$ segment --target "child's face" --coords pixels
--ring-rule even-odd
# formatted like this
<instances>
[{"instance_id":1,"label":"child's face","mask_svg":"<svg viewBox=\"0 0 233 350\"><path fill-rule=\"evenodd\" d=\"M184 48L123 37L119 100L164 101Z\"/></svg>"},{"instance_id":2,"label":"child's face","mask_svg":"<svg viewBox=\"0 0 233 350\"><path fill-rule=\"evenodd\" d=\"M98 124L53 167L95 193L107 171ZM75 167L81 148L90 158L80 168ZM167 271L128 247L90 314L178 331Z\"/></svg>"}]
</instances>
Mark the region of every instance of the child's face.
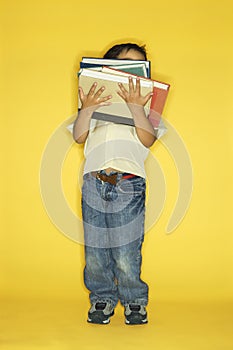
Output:
<instances>
[{"instance_id":1,"label":"child's face","mask_svg":"<svg viewBox=\"0 0 233 350\"><path fill-rule=\"evenodd\" d=\"M117 59L121 59L136 60L145 60L145 58L143 54L135 50L131 49L130 50L126 52L127 51L122 51L117 57Z\"/></svg>"}]
</instances>

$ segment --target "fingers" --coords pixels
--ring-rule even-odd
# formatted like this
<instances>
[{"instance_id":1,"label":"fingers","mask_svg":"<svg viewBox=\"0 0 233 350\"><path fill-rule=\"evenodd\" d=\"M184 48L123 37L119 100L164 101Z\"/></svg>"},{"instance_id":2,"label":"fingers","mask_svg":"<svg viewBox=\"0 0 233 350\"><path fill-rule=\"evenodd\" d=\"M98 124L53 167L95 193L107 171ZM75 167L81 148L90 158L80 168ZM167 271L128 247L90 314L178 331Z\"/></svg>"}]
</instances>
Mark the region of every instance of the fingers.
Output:
<instances>
[{"instance_id":1,"label":"fingers","mask_svg":"<svg viewBox=\"0 0 233 350\"><path fill-rule=\"evenodd\" d=\"M132 79L131 75L128 79L129 79L129 91L127 91L124 87L122 83L120 83L118 84L122 92L126 94L127 93L131 94L135 93L139 95L141 94L140 79L138 76L136 79L136 84L134 89L133 77Z\"/></svg>"},{"instance_id":2,"label":"fingers","mask_svg":"<svg viewBox=\"0 0 233 350\"><path fill-rule=\"evenodd\" d=\"M104 86L103 86L95 92L97 85L97 83L94 83L90 89L88 94L89 98L91 95L94 99L94 100L98 101L99 100L100 102L100 97L103 92L104 92L105 88ZM113 96L109 95L108 96L101 98L101 102L104 101L105 101L111 98Z\"/></svg>"},{"instance_id":3,"label":"fingers","mask_svg":"<svg viewBox=\"0 0 233 350\"><path fill-rule=\"evenodd\" d=\"M122 98L125 100L126 99L125 94L120 91L117 91L117 94Z\"/></svg>"},{"instance_id":4,"label":"fingers","mask_svg":"<svg viewBox=\"0 0 233 350\"><path fill-rule=\"evenodd\" d=\"M105 101L107 102L102 102L98 105L101 106L107 106L111 105L111 102L109 102Z\"/></svg>"},{"instance_id":5,"label":"fingers","mask_svg":"<svg viewBox=\"0 0 233 350\"><path fill-rule=\"evenodd\" d=\"M79 92L79 96L81 101L83 101L84 97L84 93L82 88L80 86L78 90Z\"/></svg>"},{"instance_id":6,"label":"fingers","mask_svg":"<svg viewBox=\"0 0 233 350\"><path fill-rule=\"evenodd\" d=\"M92 95L96 92L95 91L97 84L98 83L94 82L89 91L87 95L88 96L94 96Z\"/></svg>"},{"instance_id":7,"label":"fingers","mask_svg":"<svg viewBox=\"0 0 233 350\"><path fill-rule=\"evenodd\" d=\"M118 85L120 89L120 91L117 91L117 94L123 99L127 102L127 101L129 94L129 93L125 88L122 83L118 83Z\"/></svg>"},{"instance_id":8,"label":"fingers","mask_svg":"<svg viewBox=\"0 0 233 350\"><path fill-rule=\"evenodd\" d=\"M100 102L100 104L105 102L112 98L112 97L113 96L109 95L105 97L103 97L99 100Z\"/></svg>"},{"instance_id":9,"label":"fingers","mask_svg":"<svg viewBox=\"0 0 233 350\"><path fill-rule=\"evenodd\" d=\"M122 83L118 83L118 85L122 93L127 94L128 92L125 88Z\"/></svg>"},{"instance_id":10,"label":"fingers","mask_svg":"<svg viewBox=\"0 0 233 350\"><path fill-rule=\"evenodd\" d=\"M140 79L141 78L137 78L136 81L136 92L140 95L141 94Z\"/></svg>"},{"instance_id":11,"label":"fingers","mask_svg":"<svg viewBox=\"0 0 233 350\"><path fill-rule=\"evenodd\" d=\"M134 86L132 77L129 77L129 92L135 91L134 90Z\"/></svg>"},{"instance_id":12,"label":"fingers","mask_svg":"<svg viewBox=\"0 0 233 350\"><path fill-rule=\"evenodd\" d=\"M143 106L148 102L152 95L153 94L149 93L145 96L142 96L141 93L140 77L137 77L135 87L134 84L133 79L131 76L128 78L129 82L129 91L126 90L122 83L119 83L118 85L120 89L121 90L117 92L119 96L123 98L126 102L127 103L131 103L139 105L143 105Z\"/></svg>"},{"instance_id":13,"label":"fingers","mask_svg":"<svg viewBox=\"0 0 233 350\"><path fill-rule=\"evenodd\" d=\"M111 104L112 103L107 103L105 102L112 98L112 95L109 95L104 97L100 97L103 92L105 89L104 85L103 87L102 87L98 90L94 96L94 98L98 104L100 104L102 106Z\"/></svg>"},{"instance_id":14,"label":"fingers","mask_svg":"<svg viewBox=\"0 0 233 350\"><path fill-rule=\"evenodd\" d=\"M105 87L103 86L97 90L97 82L94 82L89 91L86 95L81 87L79 87L79 96L82 103L82 109L89 108L94 108L94 110L98 108L99 106L104 105L102 106L112 104L108 102L112 97L112 95L105 96L103 97L101 96L103 92L105 89Z\"/></svg>"},{"instance_id":15,"label":"fingers","mask_svg":"<svg viewBox=\"0 0 233 350\"><path fill-rule=\"evenodd\" d=\"M96 92L94 97L97 99L98 99L105 89L104 85L103 87L102 87Z\"/></svg>"},{"instance_id":16,"label":"fingers","mask_svg":"<svg viewBox=\"0 0 233 350\"><path fill-rule=\"evenodd\" d=\"M153 94L153 92L149 93L144 97L145 103L144 105L152 98Z\"/></svg>"},{"instance_id":17,"label":"fingers","mask_svg":"<svg viewBox=\"0 0 233 350\"><path fill-rule=\"evenodd\" d=\"M140 95L140 78L138 77L137 76L136 81L135 90L134 87L133 78L131 77L129 77L129 91L132 92L134 91Z\"/></svg>"}]
</instances>

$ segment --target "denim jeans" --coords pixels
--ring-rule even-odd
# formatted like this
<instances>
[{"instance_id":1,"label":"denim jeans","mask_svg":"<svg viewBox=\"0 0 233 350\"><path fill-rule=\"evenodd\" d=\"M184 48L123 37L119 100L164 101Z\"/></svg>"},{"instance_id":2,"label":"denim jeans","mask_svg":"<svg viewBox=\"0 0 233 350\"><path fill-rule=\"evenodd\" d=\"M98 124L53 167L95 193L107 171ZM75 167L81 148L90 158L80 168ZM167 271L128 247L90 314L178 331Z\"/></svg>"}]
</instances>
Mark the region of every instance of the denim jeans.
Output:
<instances>
[{"instance_id":1,"label":"denim jeans","mask_svg":"<svg viewBox=\"0 0 233 350\"><path fill-rule=\"evenodd\" d=\"M90 292L90 299L91 303L98 302L107 302L115 306L119 299L122 305L131 304L147 305L148 299L148 287L146 283L142 281L140 277L142 260L141 251L144 235L145 199L145 179L139 177L135 177L128 179L123 179L122 174L118 173L116 185L101 181L89 173L84 175L84 181L82 189L82 210L84 230L85 246L85 255L86 265L84 271L84 282L87 288Z\"/></svg>"}]
</instances>

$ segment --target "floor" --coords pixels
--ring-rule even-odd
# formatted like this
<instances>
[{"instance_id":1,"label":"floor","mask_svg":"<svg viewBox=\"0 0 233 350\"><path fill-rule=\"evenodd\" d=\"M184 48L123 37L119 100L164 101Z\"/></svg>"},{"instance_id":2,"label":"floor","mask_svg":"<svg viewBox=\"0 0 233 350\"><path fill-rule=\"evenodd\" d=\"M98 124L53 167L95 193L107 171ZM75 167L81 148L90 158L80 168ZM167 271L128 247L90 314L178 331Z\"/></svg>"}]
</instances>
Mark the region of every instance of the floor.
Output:
<instances>
[{"instance_id":1,"label":"floor","mask_svg":"<svg viewBox=\"0 0 233 350\"><path fill-rule=\"evenodd\" d=\"M0 350L32 350L36 349L53 350L69 350L78 349L83 350L126 349L187 350L218 350L233 349L233 305L229 303L191 302L156 301L156 305L151 302L148 308L149 320L148 325L134 326L128 326L124 324L123 309L119 304L116 308L116 312L109 325L94 325L86 323L86 315L88 308L87 301L72 300L12 300L8 299L0 302Z\"/></svg>"}]
</instances>

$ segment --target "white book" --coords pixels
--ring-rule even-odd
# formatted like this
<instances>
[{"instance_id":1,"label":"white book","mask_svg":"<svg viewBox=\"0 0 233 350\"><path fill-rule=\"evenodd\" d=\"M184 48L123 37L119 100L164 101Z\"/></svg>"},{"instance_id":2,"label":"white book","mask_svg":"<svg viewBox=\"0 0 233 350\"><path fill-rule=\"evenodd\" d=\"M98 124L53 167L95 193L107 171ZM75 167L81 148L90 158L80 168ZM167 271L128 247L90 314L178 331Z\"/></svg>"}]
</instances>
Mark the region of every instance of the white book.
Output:
<instances>
[{"instance_id":1,"label":"white book","mask_svg":"<svg viewBox=\"0 0 233 350\"><path fill-rule=\"evenodd\" d=\"M123 117L132 118L131 114L128 107L125 102L116 92L121 90L118 85L119 82L125 85L126 89L128 89L128 76L123 75L119 75L96 71L91 69L84 68L79 71L79 86L83 88L84 94L88 93L92 85L96 82L97 86L96 91L103 86L105 86L105 89L101 96L106 96L111 95L112 97L110 101L111 105L98 108L98 113L101 113ZM149 79L141 79L141 94L144 96L153 91L154 87L153 81ZM145 106L145 110L148 115L150 108L150 99ZM133 79L133 83L136 84L136 75ZM81 107L81 102L79 99L79 107Z\"/></svg>"}]
</instances>

